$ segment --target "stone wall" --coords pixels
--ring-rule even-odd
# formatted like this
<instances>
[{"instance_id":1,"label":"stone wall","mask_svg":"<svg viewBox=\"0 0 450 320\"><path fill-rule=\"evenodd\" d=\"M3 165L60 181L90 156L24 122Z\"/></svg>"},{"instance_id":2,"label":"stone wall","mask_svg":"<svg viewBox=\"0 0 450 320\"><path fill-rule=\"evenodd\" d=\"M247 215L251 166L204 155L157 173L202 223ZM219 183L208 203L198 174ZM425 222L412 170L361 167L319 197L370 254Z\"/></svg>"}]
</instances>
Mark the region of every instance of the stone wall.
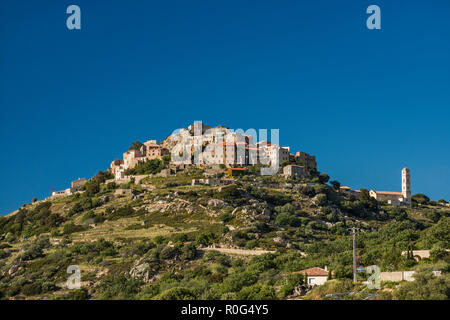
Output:
<instances>
[{"instance_id":1,"label":"stone wall","mask_svg":"<svg viewBox=\"0 0 450 320\"><path fill-rule=\"evenodd\" d=\"M396 272L381 272L380 276L380 280L383 281L391 281L395 282L404 281L414 281L414 271L400 271ZM434 275L435 276L439 276L441 275L441 271L432 271Z\"/></svg>"}]
</instances>

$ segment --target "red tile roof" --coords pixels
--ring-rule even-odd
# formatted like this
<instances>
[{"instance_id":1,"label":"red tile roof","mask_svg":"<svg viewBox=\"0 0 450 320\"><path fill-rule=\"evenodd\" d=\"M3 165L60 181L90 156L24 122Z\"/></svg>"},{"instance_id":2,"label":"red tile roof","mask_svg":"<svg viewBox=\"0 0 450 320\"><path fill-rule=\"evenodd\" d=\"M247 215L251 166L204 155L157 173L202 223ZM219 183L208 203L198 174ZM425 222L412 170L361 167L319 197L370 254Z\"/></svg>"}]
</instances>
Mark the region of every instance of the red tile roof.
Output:
<instances>
[{"instance_id":1,"label":"red tile roof","mask_svg":"<svg viewBox=\"0 0 450 320\"><path fill-rule=\"evenodd\" d=\"M373 191L376 193L382 195L402 195L402 193L400 192L383 191L382 191Z\"/></svg>"},{"instance_id":2,"label":"red tile roof","mask_svg":"<svg viewBox=\"0 0 450 320\"><path fill-rule=\"evenodd\" d=\"M296 273L307 274L305 275L312 276L328 276L328 271L324 269L318 267L314 267L312 268L311 268L295 272Z\"/></svg>"}]
</instances>

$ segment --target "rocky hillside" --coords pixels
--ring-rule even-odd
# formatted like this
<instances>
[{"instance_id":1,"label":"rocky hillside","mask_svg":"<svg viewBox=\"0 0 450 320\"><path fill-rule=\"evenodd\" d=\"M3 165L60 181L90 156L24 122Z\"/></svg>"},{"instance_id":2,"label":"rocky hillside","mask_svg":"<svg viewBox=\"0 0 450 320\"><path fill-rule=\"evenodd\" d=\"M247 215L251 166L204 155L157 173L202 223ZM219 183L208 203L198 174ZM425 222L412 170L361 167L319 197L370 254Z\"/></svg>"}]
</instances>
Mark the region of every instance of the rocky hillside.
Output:
<instances>
[{"instance_id":1,"label":"rocky hillside","mask_svg":"<svg viewBox=\"0 0 450 320\"><path fill-rule=\"evenodd\" d=\"M376 299L447 299L450 286L449 257L445 249L450 247L450 208L434 203L414 203L412 208L390 207L371 198L363 191L360 199L340 193L325 183L329 179L293 180L278 176L264 177L251 173L239 178L230 186L191 185L192 179L203 177L204 169L192 168L168 177L150 177L126 184L104 183L106 176L100 174L88 181L85 192L69 196L25 205L12 215L0 218L0 299L196 299L322 299L332 297L335 292L359 292L347 298L365 298L369 292ZM357 239L359 266L378 265L382 271L417 270L424 278L414 283L383 283L380 290L370 290L360 282L352 284L352 243L349 228L359 227ZM334 280L312 290L304 282L304 277L293 272L317 266L328 268ZM68 290L68 266L78 266L81 271L81 289ZM431 248L431 257L418 262L401 251ZM431 275L430 269L443 271L438 278ZM427 293L420 291L416 284L429 288ZM368 276L362 273L359 279L364 280Z\"/></svg>"}]
</instances>

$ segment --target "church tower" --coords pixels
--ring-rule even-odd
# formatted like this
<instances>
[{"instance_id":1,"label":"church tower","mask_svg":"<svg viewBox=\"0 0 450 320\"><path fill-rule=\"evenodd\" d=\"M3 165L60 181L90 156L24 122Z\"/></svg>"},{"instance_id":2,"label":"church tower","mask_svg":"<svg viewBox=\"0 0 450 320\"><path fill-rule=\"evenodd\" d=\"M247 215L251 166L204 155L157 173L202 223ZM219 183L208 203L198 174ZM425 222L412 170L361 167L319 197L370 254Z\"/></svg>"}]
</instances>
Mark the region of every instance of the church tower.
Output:
<instances>
[{"instance_id":1,"label":"church tower","mask_svg":"<svg viewBox=\"0 0 450 320\"><path fill-rule=\"evenodd\" d=\"M404 200L407 205L411 204L411 193L410 174L410 170L407 168L403 168L402 171L402 195Z\"/></svg>"}]
</instances>

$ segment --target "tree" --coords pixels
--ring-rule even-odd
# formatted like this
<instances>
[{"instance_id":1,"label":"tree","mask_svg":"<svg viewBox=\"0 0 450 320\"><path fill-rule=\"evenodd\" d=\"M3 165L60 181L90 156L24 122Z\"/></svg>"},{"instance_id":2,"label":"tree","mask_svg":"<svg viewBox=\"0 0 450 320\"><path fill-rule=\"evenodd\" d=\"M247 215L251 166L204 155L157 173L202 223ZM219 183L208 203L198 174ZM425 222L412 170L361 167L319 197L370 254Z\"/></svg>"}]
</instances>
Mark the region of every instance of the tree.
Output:
<instances>
[{"instance_id":1,"label":"tree","mask_svg":"<svg viewBox=\"0 0 450 320\"><path fill-rule=\"evenodd\" d=\"M394 294L395 298L401 300L448 300L450 291L450 274L444 274L436 278L430 270L419 270L414 273L414 281L405 283L396 290Z\"/></svg>"},{"instance_id":2,"label":"tree","mask_svg":"<svg viewBox=\"0 0 450 320\"><path fill-rule=\"evenodd\" d=\"M341 186L340 182L339 182L335 180L331 181L330 182L330 183L333 187L334 189L339 190L340 186Z\"/></svg>"},{"instance_id":3,"label":"tree","mask_svg":"<svg viewBox=\"0 0 450 320\"><path fill-rule=\"evenodd\" d=\"M437 260L445 258L449 253L446 249L441 246L442 245L436 244L438 245L434 245L432 249L430 251L430 256L432 259Z\"/></svg>"},{"instance_id":4,"label":"tree","mask_svg":"<svg viewBox=\"0 0 450 320\"><path fill-rule=\"evenodd\" d=\"M137 164L136 166L127 170L126 170L125 174L130 175L151 174L155 174L161 172L162 169L164 169L165 165L164 161L158 159L154 159L148 160L148 158L145 162Z\"/></svg>"},{"instance_id":5,"label":"tree","mask_svg":"<svg viewBox=\"0 0 450 320\"><path fill-rule=\"evenodd\" d=\"M35 196L32 200L33 203L37 202L37 198Z\"/></svg>"},{"instance_id":6,"label":"tree","mask_svg":"<svg viewBox=\"0 0 450 320\"><path fill-rule=\"evenodd\" d=\"M140 148L144 145L140 142L138 141L134 141L136 142L133 142L129 149L130 151L133 150L140 150Z\"/></svg>"},{"instance_id":7,"label":"tree","mask_svg":"<svg viewBox=\"0 0 450 320\"><path fill-rule=\"evenodd\" d=\"M361 188L360 191L360 200L365 201L363 200L368 201L370 199L370 195L368 190L364 188Z\"/></svg>"},{"instance_id":8,"label":"tree","mask_svg":"<svg viewBox=\"0 0 450 320\"><path fill-rule=\"evenodd\" d=\"M325 173L321 173L319 177L319 181L322 183L327 183L329 180L329 175Z\"/></svg>"},{"instance_id":9,"label":"tree","mask_svg":"<svg viewBox=\"0 0 450 320\"><path fill-rule=\"evenodd\" d=\"M397 219L395 220L400 221L404 220L408 217L406 212L405 209L398 207L394 207L389 211L388 216L393 219Z\"/></svg>"},{"instance_id":10,"label":"tree","mask_svg":"<svg viewBox=\"0 0 450 320\"><path fill-rule=\"evenodd\" d=\"M86 195L89 196L93 196L99 192L100 192L100 184L98 181L92 180L94 181L89 181L86 186Z\"/></svg>"},{"instance_id":11,"label":"tree","mask_svg":"<svg viewBox=\"0 0 450 320\"><path fill-rule=\"evenodd\" d=\"M430 198L425 195L426 194L419 193L414 195L411 198L412 202L413 202L424 205L429 203L430 199Z\"/></svg>"}]
</instances>

